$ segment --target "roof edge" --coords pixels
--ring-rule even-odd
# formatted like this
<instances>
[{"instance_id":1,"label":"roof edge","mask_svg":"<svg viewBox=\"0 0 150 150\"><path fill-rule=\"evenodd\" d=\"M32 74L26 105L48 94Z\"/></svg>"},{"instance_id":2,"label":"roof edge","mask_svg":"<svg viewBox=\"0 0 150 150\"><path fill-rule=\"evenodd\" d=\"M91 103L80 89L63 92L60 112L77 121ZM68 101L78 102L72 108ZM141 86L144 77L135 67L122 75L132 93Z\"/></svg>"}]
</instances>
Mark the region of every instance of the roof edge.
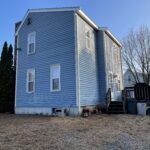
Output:
<instances>
[{"instance_id":1,"label":"roof edge","mask_svg":"<svg viewBox=\"0 0 150 150\"><path fill-rule=\"evenodd\" d=\"M28 14L34 12L32 13L41 12L51 12L66 11L76 11L80 10L80 7L62 7L60 8L48 8L34 9L28 9L24 17L23 17L22 21L20 25L15 33L15 35L18 35L18 33L20 29L24 23L25 19L27 18Z\"/></svg>"},{"instance_id":2,"label":"roof edge","mask_svg":"<svg viewBox=\"0 0 150 150\"><path fill-rule=\"evenodd\" d=\"M80 9L80 7L59 7L57 8L45 8L33 9L29 9L29 11L34 12L48 12L61 11L75 11Z\"/></svg>"},{"instance_id":3,"label":"roof edge","mask_svg":"<svg viewBox=\"0 0 150 150\"><path fill-rule=\"evenodd\" d=\"M118 45L118 46L122 47L122 46L118 39L109 31L107 27L98 27L86 14L82 11L80 7L63 7L59 8L49 8L33 9L28 9L26 13L21 22L21 23L17 29L15 33L15 35L18 35L18 33L24 23L26 18L27 18L28 14L34 12L34 13L39 12L51 12L66 11L74 11L88 23L95 29L97 30L101 30L107 33Z\"/></svg>"},{"instance_id":4,"label":"roof edge","mask_svg":"<svg viewBox=\"0 0 150 150\"><path fill-rule=\"evenodd\" d=\"M107 33L116 43L119 47L122 47L122 45L119 41L110 31L107 27L99 27L99 30L101 30Z\"/></svg>"},{"instance_id":5,"label":"roof edge","mask_svg":"<svg viewBox=\"0 0 150 150\"><path fill-rule=\"evenodd\" d=\"M78 11L77 9L77 14L80 16L94 28L97 30L100 28L86 15L80 8Z\"/></svg>"}]
</instances>

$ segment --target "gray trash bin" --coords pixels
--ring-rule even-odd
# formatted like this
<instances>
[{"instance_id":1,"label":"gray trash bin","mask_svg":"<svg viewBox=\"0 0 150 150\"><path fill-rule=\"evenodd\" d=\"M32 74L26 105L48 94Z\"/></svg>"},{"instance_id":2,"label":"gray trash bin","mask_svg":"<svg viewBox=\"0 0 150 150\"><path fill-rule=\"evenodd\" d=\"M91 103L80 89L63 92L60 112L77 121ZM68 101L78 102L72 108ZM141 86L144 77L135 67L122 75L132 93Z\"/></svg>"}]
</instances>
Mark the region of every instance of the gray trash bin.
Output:
<instances>
[{"instance_id":1,"label":"gray trash bin","mask_svg":"<svg viewBox=\"0 0 150 150\"><path fill-rule=\"evenodd\" d=\"M137 109L138 115L146 115L147 104L145 103L137 103Z\"/></svg>"}]
</instances>

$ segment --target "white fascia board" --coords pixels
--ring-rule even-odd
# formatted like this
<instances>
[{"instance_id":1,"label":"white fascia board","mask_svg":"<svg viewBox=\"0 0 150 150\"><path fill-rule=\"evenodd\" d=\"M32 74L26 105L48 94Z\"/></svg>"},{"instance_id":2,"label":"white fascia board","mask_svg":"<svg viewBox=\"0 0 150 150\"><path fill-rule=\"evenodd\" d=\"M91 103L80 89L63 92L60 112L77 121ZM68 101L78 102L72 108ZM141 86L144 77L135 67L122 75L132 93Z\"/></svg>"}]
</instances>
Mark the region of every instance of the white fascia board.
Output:
<instances>
[{"instance_id":1,"label":"white fascia board","mask_svg":"<svg viewBox=\"0 0 150 150\"><path fill-rule=\"evenodd\" d=\"M119 47L122 47L122 45L116 37L109 31L107 27L100 27L99 30L101 30L107 33L116 43Z\"/></svg>"},{"instance_id":2,"label":"white fascia board","mask_svg":"<svg viewBox=\"0 0 150 150\"><path fill-rule=\"evenodd\" d=\"M21 23L18 28L15 34L15 36L17 36L19 31L24 23L27 17L30 12L29 8L26 13L21 22Z\"/></svg>"},{"instance_id":3,"label":"white fascia board","mask_svg":"<svg viewBox=\"0 0 150 150\"><path fill-rule=\"evenodd\" d=\"M106 32L110 35L117 44L121 47L122 47L122 45L114 35L108 30Z\"/></svg>"},{"instance_id":4,"label":"white fascia board","mask_svg":"<svg viewBox=\"0 0 150 150\"><path fill-rule=\"evenodd\" d=\"M100 28L86 15L82 10L78 9L80 10L77 10L77 14L80 16L88 23L95 29L98 30Z\"/></svg>"},{"instance_id":5,"label":"white fascia board","mask_svg":"<svg viewBox=\"0 0 150 150\"><path fill-rule=\"evenodd\" d=\"M52 12L65 11L76 11L80 9L80 7L63 7L61 8L50 8L36 9L29 9L31 13L32 12Z\"/></svg>"},{"instance_id":6,"label":"white fascia board","mask_svg":"<svg viewBox=\"0 0 150 150\"><path fill-rule=\"evenodd\" d=\"M67 11L76 11L80 9L79 7L67 7L69 8L65 7L67 8L63 7L65 8L54 8L40 9L28 9L28 10L22 20L20 25L15 34L16 35L18 35L18 33L25 21L29 13L45 12L52 12Z\"/></svg>"}]
</instances>

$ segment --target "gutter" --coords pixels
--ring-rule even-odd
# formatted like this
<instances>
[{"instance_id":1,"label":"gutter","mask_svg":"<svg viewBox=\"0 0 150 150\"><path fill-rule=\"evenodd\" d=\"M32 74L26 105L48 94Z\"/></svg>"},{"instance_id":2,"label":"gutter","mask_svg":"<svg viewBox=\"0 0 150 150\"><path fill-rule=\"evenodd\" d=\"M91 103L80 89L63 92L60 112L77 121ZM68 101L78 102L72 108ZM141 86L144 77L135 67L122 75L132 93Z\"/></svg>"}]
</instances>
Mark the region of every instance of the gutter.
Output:
<instances>
[{"instance_id":1,"label":"gutter","mask_svg":"<svg viewBox=\"0 0 150 150\"><path fill-rule=\"evenodd\" d=\"M86 14L80 9L75 12L78 14L81 18L82 16L82 20L83 19L95 29L98 30L99 28Z\"/></svg>"},{"instance_id":2,"label":"gutter","mask_svg":"<svg viewBox=\"0 0 150 150\"><path fill-rule=\"evenodd\" d=\"M116 37L111 33L107 27L99 27L99 30L101 30L105 32L115 43L116 41L117 46L118 45L121 49L122 45Z\"/></svg>"}]
</instances>

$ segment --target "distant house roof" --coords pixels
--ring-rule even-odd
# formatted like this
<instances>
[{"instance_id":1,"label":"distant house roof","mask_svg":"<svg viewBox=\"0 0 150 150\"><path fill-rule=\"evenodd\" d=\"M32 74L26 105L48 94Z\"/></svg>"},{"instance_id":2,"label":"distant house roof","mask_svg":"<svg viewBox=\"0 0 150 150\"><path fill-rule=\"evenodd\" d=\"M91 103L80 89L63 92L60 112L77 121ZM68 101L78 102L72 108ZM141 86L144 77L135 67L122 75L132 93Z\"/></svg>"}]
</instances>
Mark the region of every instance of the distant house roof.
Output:
<instances>
[{"instance_id":1,"label":"distant house roof","mask_svg":"<svg viewBox=\"0 0 150 150\"><path fill-rule=\"evenodd\" d=\"M50 8L34 9L28 9L18 28L17 29L15 34L18 35L18 33L24 23L24 22L26 19L29 13L33 13L44 12L52 12L67 11L74 11L82 18L90 25L96 30L102 30L108 34L121 48L121 44L113 35L108 29L109 28L101 28L96 25L81 9L80 7L62 7L60 8Z\"/></svg>"},{"instance_id":2,"label":"distant house roof","mask_svg":"<svg viewBox=\"0 0 150 150\"><path fill-rule=\"evenodd\" d=\"M136 72L131 72L130 69L127 69L125 73L124 72L124 77L132 76L133 78L133 74L138 76L138 79L141 81L139 82L143 82L143 77L142 73L138 72L134 73Z\"/></svg>"}]
</instances>

